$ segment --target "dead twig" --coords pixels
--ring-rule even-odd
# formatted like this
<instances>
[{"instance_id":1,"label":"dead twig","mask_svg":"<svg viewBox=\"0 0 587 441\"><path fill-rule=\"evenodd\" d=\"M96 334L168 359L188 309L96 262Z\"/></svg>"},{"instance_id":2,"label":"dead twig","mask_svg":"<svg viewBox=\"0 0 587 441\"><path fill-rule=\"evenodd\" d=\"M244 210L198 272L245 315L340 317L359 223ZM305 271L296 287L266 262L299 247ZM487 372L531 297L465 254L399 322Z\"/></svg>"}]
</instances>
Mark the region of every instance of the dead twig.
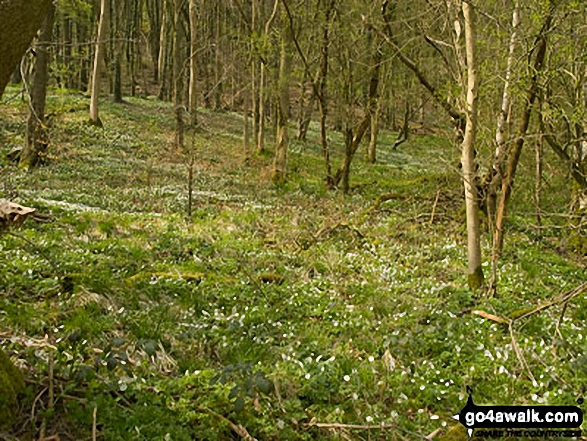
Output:
<instances>
[{"instance_id":1,"label":"dead twig","mask_svg":"<svg viewBox=\"0 0 587 441\"><path fill-rule=\"evenodd\" d=\"M97 407L94 407L93 414L92 434L92 441L96 441L97 437Z\"/></svg>"},{"instance_id":2,"label":"dead twig","mask_svg":"<svg viewBox=\"0 0 587 441\"><path fill-rule=\"evenodd\" d=\"M248 441L257 441L257 439L251 436L246 429L246 428L239 424L236 424L226 417L210 409L206 408L202 408L200 409L213 415L227 423L233 432L240 436L243 440Z\"/></svg>"},{"instance_id":3,"label":"dead twig","mask_svg":"<svg viewBox=\"0 0 587 441\"><path fill-rule=\"evenodd\" d=\"M509 324L509 328L510 336L512 340L512 346L517 357L521 364L527 371L529 377L533 384L538 384L530 369L521 350L518 345L517 340L514 333L514 320L510 320Z\"/></svg>"},{"instance_id":4,"label":"dead twig","mask_svg":"<svg viewBox=\"0 0 587 441\"><path fill-rule=\"evenodd\" d=\"M429 223L431 224L434 222L435 214L436 210L440 195L440 189L437 190L437 191L435 200L433 205L431 214Z\"/></svg>"},{"instance_id":5,"label":"dead twig","mask_svg":"<svg viewBox=\"0 0 587 441\"><path fill-rule=\"evenodd\" d=\"M54 408L54 356L53 352L49 352L49 367L48 378L49 382L48 391L48 405L49 415ZM47 423L48 417L44 415L39 432L39 441L43 441L47 438L46 435Z\"/></svg>"}]
</instances>

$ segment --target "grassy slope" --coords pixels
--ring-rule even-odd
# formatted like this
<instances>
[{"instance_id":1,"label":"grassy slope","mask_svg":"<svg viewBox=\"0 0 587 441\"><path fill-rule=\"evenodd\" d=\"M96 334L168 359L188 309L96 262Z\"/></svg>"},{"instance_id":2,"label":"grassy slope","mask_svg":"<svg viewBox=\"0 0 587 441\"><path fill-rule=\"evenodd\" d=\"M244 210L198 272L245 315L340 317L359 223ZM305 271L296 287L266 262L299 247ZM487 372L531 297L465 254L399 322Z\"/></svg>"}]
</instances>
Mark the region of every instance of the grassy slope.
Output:
<instances>
[{"instance_id":1,"label":"grassy slope","mask_svg":"<svg viewBox=\"0 0 587 441\"><path fill-rule=\"evenodd\" d=\"M438 137L416 137L397 152L389 152L392 134L383 134L380 164L369 167L358 157L351 177L357 186L349 197L324 191L316 131L309 143L294 143L290 157L290 183L279 189L268 184L269 157L258 157L243 165L238 114L203 114L206 132L187 139L196 157L194 215L186 220L186 168L172 148L172 110L166 103L132 99L125 105L103 104L104 130L85 126L87 99L57 92L50 96L53 131L49 165L29 175L6 163L0 166L0 195L54 216L52 224L27 223L19 234L36 243L58 268L53 268L37 251L16 237L0 237L0 341L26 371L30 386L23 413L28 416L34 398L47 384L49 342L55 347L56 412L48 416L48 432L80 439L90 434L94 406L104 439L223 439L234 433L231 423L241 424L258 439L337 439L344 431L304 427L307 422L362 424L396 423L403 430L345 431L353 439L414 439L406 430L423 434L454 425L450 417L464 405L465 385L474 385L477 403L573 403L584 391L587 369L584 332L585 296L570 303L560 327L564 339L551 343L560 311L556 307L530 319L516 336L536 383L532 384L514 352L508 328L468 313L476 308L500 315L538 304L587 280L583 262L565 251L565 241L557 228L545 229L547 235L538 241L532 229L530 182L519 181L501 271L500 298L477 301L465 288L465 235L458 170L451 168L459 154ZM0 106L0 154L22 142L25 105ZM545 211L562 212L567 199L563 178L549 168ZM34 431L31 421L16 421L14 432L25 440ZM37 422L43 417L48 397L44 393L36 404ZM391 192L395 197L370 211L377 196ZM561 226L559 217L547 218L548 226Z\"/></svg>"}]
</instances>

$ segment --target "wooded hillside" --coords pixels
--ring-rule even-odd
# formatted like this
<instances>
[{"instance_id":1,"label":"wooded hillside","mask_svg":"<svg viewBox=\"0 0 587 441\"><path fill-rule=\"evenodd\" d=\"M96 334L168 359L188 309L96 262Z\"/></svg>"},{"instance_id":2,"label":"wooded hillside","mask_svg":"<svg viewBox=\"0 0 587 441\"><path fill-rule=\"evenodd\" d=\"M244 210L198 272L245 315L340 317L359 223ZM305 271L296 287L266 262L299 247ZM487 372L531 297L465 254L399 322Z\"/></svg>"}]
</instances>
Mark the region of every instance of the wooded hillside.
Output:
<instances>
[{"instance_id":1,"label":"wooded hillside","mask_svg":"<svg viewBox=\"0 0 587 441\"><path fill-rule=\"evenodd\" d=\"M60 0L53 2L0 0L0 381L0 439L78 440L83 439L247 440L316 439L469 439L464 427L451 417L462 409L472 387L477 405L576 405L587 379L584 327L587 284L587 46L585 2L428 0L363 2L352 0L293 1L289 0Z\"/></svg>"}]
</instances>

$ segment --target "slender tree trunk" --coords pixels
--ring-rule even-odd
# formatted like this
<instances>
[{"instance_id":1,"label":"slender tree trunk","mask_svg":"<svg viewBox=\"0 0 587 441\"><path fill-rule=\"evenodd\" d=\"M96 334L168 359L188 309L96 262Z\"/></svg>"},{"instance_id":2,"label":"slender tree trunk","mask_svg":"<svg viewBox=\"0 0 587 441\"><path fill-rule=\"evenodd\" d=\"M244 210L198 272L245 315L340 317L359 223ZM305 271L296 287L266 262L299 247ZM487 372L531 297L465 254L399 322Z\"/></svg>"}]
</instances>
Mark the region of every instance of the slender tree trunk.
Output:
<instances>
[{"instance_id":1,"label":"slender tree trunk","mask_svg":"<svg viewBox=\"0 0 587 441\"><path fill-rule=\"evenodd\" d=\"M124 32L125 4L119 0L111 1L110 30L111 45L112 67L112 100L116 103L123 103L122 80L122 63L125 43Z\"/></svg>"},{"instance_id":2,"label":"slender tree trunk","mask_svg":"<svg viewBox=\"0 0 587 441\"><path fill-rule=\"evenodd\" d=\"M480 239L480 226L477 188L475 184L477 177L475 162L475 143L477 127L477 101L478 87L476 49L476 26L473 7L466 1L462 1L462 10L464 19L467 75L466 122L464 137L462 144L462 162L463 180L465 193L468 252L468 284L473 291L483 286L484 278L482 267L482 257Z\"/></svg>"},{"instance_id":3,"label":"slender tree trunk","mask_svg":"<svg viewBox=\"0 0 587 441\"><path fill-rule=\"evenodd\" d=\"M257 151L262 154L265 150L265 133L266 111L265 82L266 84L265 74L266 70L265 63L262 62L260 65L260 71L258 93L258 123L257 128L258 132L257 137Z\"/></svg>"},{"instance_id":4,"label":"slender tree trunk","mask_svg":"<svg viewBox=\"0 0 587 441\"><path fill-rule=\"evenodd\" d=\"M372 164L376 163L377 158L376 154L379 129L380 101L378 102L372 116L371 121L370 140L368 148L368 153L367 158L368 162Z\"/></svg>"},{"instance_id":5,"label":"slender tree trunk","mask_svg":"<svg viewBox=\"0 0 587 441\"><path fill-rule=\"evenodd\" d=\"M197 50L197 28L198 24L197 15L197 0L190 0L189 8L190 28L190 71L189 94L189 102L190 122L192 126L197 126L197 106L198 102L197 87L197 67L198 67L196 54Z\"/></svg>"},{"instance_id":6,"label":"slender tree trunk","mask_svg":"<svg viewBox=\"0 0 587 441\"><path fill-rule=\"evenodd\" d=\"M288 127L290 98L289 93L290 78L292 59L292 30L284 16L283 21L280 62L279 81L279 96L277 112L277 138L272 180L276 183L281 184L286 181L287 155L288 153Z\"/></svg>"},{"instance_id":7,"label":"slender tree trunk","mask_svg":"<svg viewBox=\"0 0 587 441\"><path fill-rule=\"evenodd\" d=\"M255 55L258 55L254 52L251 63L251 98L252 120L252 134L253 142L256 146L259 130L259 114L258 79L257 75L260 62ZM258 32L258 0L252 0L251 11L251 25L253 32ZM251 40L253 40L253 36L251 36Z\"/></svg>"},{"instance_id":8,"label":"slender tree trunk","mask_svg":"<svg viewBox=\"0 0 587 441\"><path fill-rule=\"evenodd\" d=\"M146 9L149 26L148 40L149 44L149 52L153 67L153 83L159 83L159 67L158 63L159 49L161 26L161 22L162 8L161 9L162 0L146 0Z\"/></svg>"},{"instance_id":9,"label":"slender tree trunk","mask_svg":"<svg viewBox=\"0 0 587 441\"><path fill-rule=\"evenodd\" d=\"M39 35L39 41L36 47L36 59L31 87L29 114L27 122L25 145L21 153L20 161L20 165L26 169L34 167L39 163L39 154L45 150L48 142L46 130L44 126L45 116L45 109L48 79L48 72L50 57L48 49L48 45L52 39L52 33L55 16L55 6L52 4L49 9Z\"/></svg>"},{"instance_id":10,"label":"slender tree trunk","mask_svg":"<svg viewBox=\"0 0 587 441\"><path fill-rule=\"evenodd\" d=\"M266 92L267 72L267 68L266 63L262 61L260 64L260 70L258 94L258 131L256 140L257 144L257 151L262 154L265 150L265 136L266 108L267 100L265 90ZM264 35L268 36L270 32L271 26L277 14L279 4L279 0L275 0L272 12L265 24L264 29Z\"/></svg>"},{"instance_id":11,"label":"slender tree trunk","mask_svg":"<svg viewBox=\"0 0 587 441\"><path fill-rule=\"evenodd\" d=\"M489 183L487 190L487 213L492 235L495 234L495 214L498 190L502 182L504 172L503 167L507 149L506 135L508 116L510 109L510 91L513 65L515 61L515 54L517 46L517 33L520 22L520 2L517 1L514 8L512 23L512 32L509 44L509 51L506 68L501 110L498 116L496 134L496 145L493 166L490 179L486 179ZM496 269L492 269L492 274L496 274ZM493 276L490 286L493 286ZM495 259L491 259L493 263L496 263Z\"/></svg>"},{"instance_id":12,"label":"slender tree trunk","mask_svg":"<svg viewBox=\"0 0 587 441\"><path fill-rule=\"evenodd\" d=\"M504 235L504 227L507 208L511 194L518 164L530 122L533 105L539 91L538 79L544 63L547 46L547 35L552 25L554 13L554 5L551 6L542 28L536 42L534 51L536 53L533 66L533 74L529 88L527 92L522 113L522 118L516 142L509 154L507 166L502 184L502 190L496 210L495 232L493 244L493 254L492 258L497 261L501 255L503 249Z\"/></svg>"},{"instance_id":13,"label":"slender tree trunk","mask_svg":"<svg viewBox=\"0 0 587 441\"><path fill-rule=\"evenodd\" d=\"M174 90L174 101L176 116L176 145L180 148L184 146L184 104L183 100L184 96L184 48L185 36L184 27L182 21L183 16L182 13L183 0L175 0L174 19L174 60L173 64Z\"/></svg>"},{"instance_id":14,"label":"slender tree trunk","mask_svg":"<svg viewBox=\"0 0 587 441\"><path fill-rule=\"evenodd\" d=\"M162 5L163 15L161 21L159 40L158 69L160 85L159 94L159 98L163 100L168 98L170 85L169 84L169 70L167 61L169 57L171 43L169 38L171 25L171 19L170 8L172 7L171 2L173 0L162 0Z\"/></svg>"},{"instance_id":15,"label":"slender tree trunk","mask_svg":"<svg viewBox=\"0 0 587 441\"><path fill-rule=\"evenodd\" d=\"M369 83L369 89L365 112L364 116L354 131L347 133L347 140L345 144L345 152L342 164L339 168L334 179L334 184L337 185L342 181L342 187L343 193L347 194L350 188L349 183L350 167L355 154L358 149L365 134L371 124L371 120L376 108L378 97L378 92L380 77L380 71L382 56L382 51L378 41L375 44Z\"/></svg>"},{"instance_id":16,"label":"slender tree trunk","mask_svg":"<svg viewBox=\"0 0 587 441\"><path fill-rule=\"evenodd\" d=\"M326 88L329 66L330 27L332 14L336 0L331 0L329 5L326 6L322 35L319 74L317 85L317 94L315 91L314 95L318 95L318 102L320 114L320 131L322 154L324 159L325 173L325 181L326 185L329 190L334 189L335 185L330 158L330 150L328 142L326 122L327 121L328 107L326 92Z\"/></svg>"},{"instance_id":17,"label":"slender tree trunk","mask_svg":"<svg viewBox=\"0 0 587 441\"><path fill-rule=\"evenodd\" d=\"M103 61L103 50L105 42L104 41L106 35L107 25L107 19L108 5L107 0L101 0L100 5L100 15L97 35L95 47L93 72L92 79L91 99L90 106L90 123L102 127L102 122L99 117L99 107L98 103L100 90L100 82L101 64Z\"/></svg>"},{"instance_id":18,"label":"slender tree trunk","mask_svg":"<svg viewBox=\"0 0 587 441\"><path fill-rule=\"evenodd\" d=\"M307 84L304 80L302 87L302 92L300 102L300 113L298 131L298 140L302 141L306 141L310 123L312 118L312 114L316 103L316 94L314 88L315 87L311 87L309 98L305 104L307 92ZM316 80L314 80L314 84L317 84L319 80L320 71L319 69Z\"/></svg>"},{"instance_id":19,"label":"slender tree trunk","mask_svg":"<svg viewBox=\"0 0 587 441\"><path fill-rule=\"evenodd\" d=\"M220 19L222 2L215 2L215 8L214 13L215 17L214 30L214 108L216 110L220 110L222 107L222 99L223 83L222 79L221 46L220 40L221 28L221 21Z\"/></svg>"},{"instance_id":20,"label":"slender tree trunk","mask_svg":"<svg viewBox=\"0 0 587 441\"><path fill-rule=\"evenodd\" d=\"M536 144L535 159L535 195L535 212L537 235L541 235L541 227L542 223L541 208L542 181L543 167L543 137L539 136Z\"/></svg>"},{"instance_id":21,"label":"slender tree trunk","mask_svg":"<svg viewBox=\"0 0 587 441\"><path fill-rule=\"evenodd\" d=\"M245 92L243 111L243 147L245 158L245 162L248 162L250 158L250 135L249 112L250 100L249 93Z\"/></svg>"}]
</instances>

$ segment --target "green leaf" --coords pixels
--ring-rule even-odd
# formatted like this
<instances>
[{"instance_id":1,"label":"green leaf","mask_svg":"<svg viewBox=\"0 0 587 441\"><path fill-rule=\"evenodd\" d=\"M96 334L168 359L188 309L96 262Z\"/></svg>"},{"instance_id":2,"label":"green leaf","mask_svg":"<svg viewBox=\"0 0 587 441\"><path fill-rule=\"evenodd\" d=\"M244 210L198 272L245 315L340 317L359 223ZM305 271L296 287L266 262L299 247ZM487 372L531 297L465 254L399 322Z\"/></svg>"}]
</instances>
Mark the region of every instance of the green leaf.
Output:
<instances>
[{"instance_id":1,"label":"green leaf","mask_svg":"<svg viewBox=\"0 0 587 441\"><path fill-rule=\"evenodd\" d=\"M242 397L238 397L235 401L234 403L236 412L242 412L244 409L245 402L243 398Z\"/></svg>"}]
</instances>

